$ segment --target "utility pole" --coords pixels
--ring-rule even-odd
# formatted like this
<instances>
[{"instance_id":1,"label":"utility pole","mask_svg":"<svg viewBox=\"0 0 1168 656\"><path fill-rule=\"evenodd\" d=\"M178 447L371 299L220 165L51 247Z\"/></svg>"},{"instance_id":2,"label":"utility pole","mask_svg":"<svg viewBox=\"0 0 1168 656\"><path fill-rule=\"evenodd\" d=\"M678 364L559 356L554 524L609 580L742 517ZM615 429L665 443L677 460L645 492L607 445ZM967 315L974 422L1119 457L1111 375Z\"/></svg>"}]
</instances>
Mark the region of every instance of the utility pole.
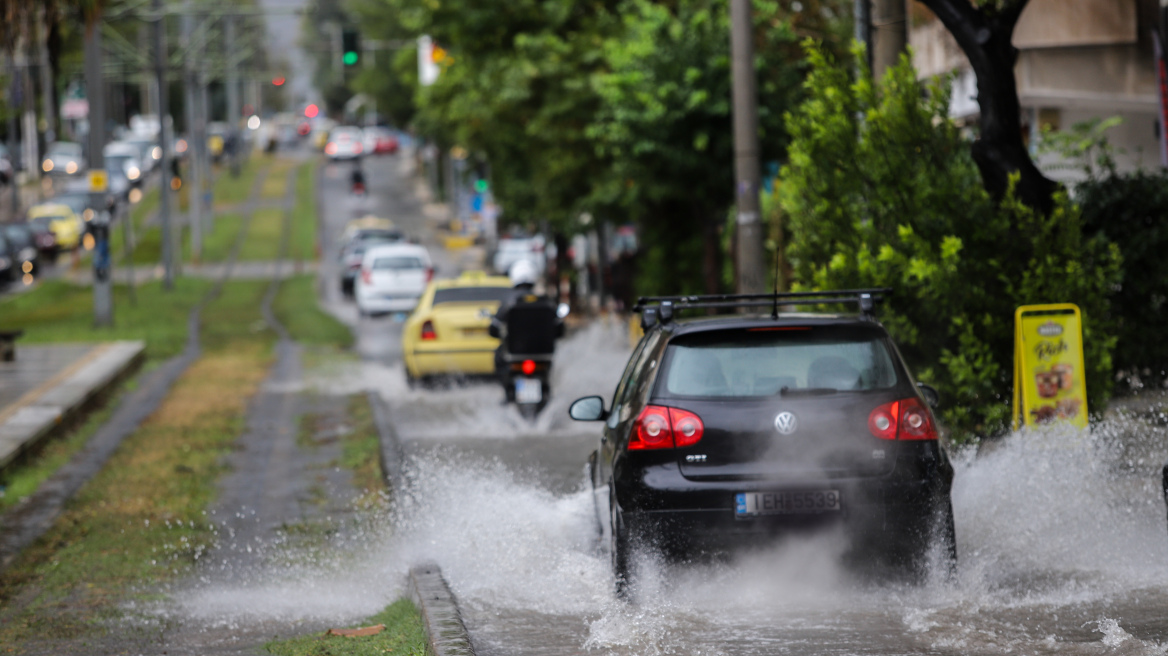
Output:
<instances>
[{"instance_id":1,"label":"utility pole","mask_svg":"<svg viewBox=\"0 0 1168 656\"><path fill-rule=\"evenodd\" d=\"M855 0L854 7L854 39L865 46L865 52L866 62L870 71L872 64L871 0Z\"/></svg>"},{"instance_id":2,"label":"utility pole","mask_svg":"<svg viewBox=\"0 0 1168 656\"><path fill-rule=\"evenodd\" d=\"M756 81L752 35L751 0L730 0L731 28L733 116L734 128L736 195L737 211L736 215L737 235L736 244L738 277L736 290L740 293L762 293L766 288L762 224L760 220L759 182L760 176L758 145L758 119Z\"/></svg>"},{"instance_id":3,"label":"utility pole","mask_svg":"<svg viewBox=\"0 0 1168 656\"><path fill-rule=\"evenodd\" d=\"M907 45L906 3L902 0L875 0L874 13L871 20L873 77L877 80L882 78L886 70L895 66Z\"/></svg>"},{"instance_id":4,"label":"utility pole","mask_svg":"<svg viewBox=\"0 0 1168 656\"><path fill-rule=\"evenodd\" d=\"M43 110L46 127L45 132L45 142L46 148L56 140L57 133L56 106L56 94L48 47L50 27L47 22L48 10L43 8L40 14L41 19L40 24L39 54L43 100Z\"/></svg>"},{"instance_id":5,"label":"utility pole","mask_svg":"<svg viewBox=\"0 0 1168 656\"><path fill-rule=\"evenodd\" d=\"M226 14L225 38L227 53L227 107L228 139L231 146L229 157L229 164L232 177L238 177L240 171L239 152L240 147L239 126L240 111L239 88L236 54L236 18L234 14Z\"/></svg>"},{"instance_id":6,"label":"utility pole","mask_svg":"<svg viewBox=\"0 0 1168 656\"><path fill-rule=\"evenodd\" d=\"M187 188L188 206L188 223L190 227L192 259L196 262L201 261L203 215L202 200L202 173L200 169L196 142L198 130L195 126L199 121L196 96L198 92L195 72L191 63L195 58L191 49L193 45L191 38L194 18L190 13L191 5L190 0L185 0L182 21L182 48L186 54L183 59L183 80L187 134L189 138L187 151L189 179Z\"/></svg>"},{"instance_id":7,"label":"utility pole","mask_svg":"<svg viewBox=\"0 0 1168 656\"><path fill-rule=\"evenodd\" d=\"M174 253L170 209L170 184L171 176L168 129L166 119L169 113L166 77L167 55L165 41L165 17L161 0L153 0L152 6L155 14L155 64L161 157L160 162L160 197L159 212L162 228L162 254L164 269L163 288L168 291L173 290L174 278Z\"/></svg>"},{"instance_id":8,"label":"utility pole","mask_svg":"<svg viewBox=\"0 0 1168 656\"><path fill-rule=\"evenodd\" d=\"M106 111L100 14L90 17L86 27L84 43L86 95L88 106L88 120L89 126L87 163L90 173L104 171L105 119ZM95 225L95 244L97 248L94 258L94 324L100 327L111 326L113 322L112 262L108 256L108 223L104 226ZM96 216L106 210L106 197L108 190L96 189L91 187L91 202ZM96 243L101 238L102 244Z\"/></svg>"}]
</instances>

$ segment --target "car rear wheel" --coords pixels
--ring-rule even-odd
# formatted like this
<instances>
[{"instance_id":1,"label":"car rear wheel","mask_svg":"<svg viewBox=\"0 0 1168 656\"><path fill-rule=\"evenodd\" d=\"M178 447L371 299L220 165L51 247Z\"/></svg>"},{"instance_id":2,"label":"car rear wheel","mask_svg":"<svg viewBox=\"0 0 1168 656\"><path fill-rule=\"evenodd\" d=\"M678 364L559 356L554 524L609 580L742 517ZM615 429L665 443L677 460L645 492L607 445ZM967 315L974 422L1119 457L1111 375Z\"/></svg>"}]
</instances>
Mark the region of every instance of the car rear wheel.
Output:
<instances>
[{"instance_id":1,"label":"car rear wheel","mask_svg":"<svg viewBox=\"0 0 1168 656\"><path fill-rule=\"evenodd\" d=\"M632 545L628 530L624 524L614 503L611 511L610 552L615 585L615 591L618 597L626 600L631 598L632 568Z\"/></svg>"}]
</instances>

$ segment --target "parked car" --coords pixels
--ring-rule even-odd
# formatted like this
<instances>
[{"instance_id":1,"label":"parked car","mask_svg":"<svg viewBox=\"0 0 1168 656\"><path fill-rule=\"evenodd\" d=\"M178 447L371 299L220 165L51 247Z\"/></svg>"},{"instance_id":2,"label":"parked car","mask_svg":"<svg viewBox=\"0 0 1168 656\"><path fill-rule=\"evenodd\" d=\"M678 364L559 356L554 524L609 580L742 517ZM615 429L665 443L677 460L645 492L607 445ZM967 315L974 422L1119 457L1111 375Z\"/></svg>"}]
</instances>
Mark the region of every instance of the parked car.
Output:
<instances>
[{"instance_id":1,"label":"parked car","mask_svg":"<svg viewBox=\"0 0 1168 656\"><path fill-rule=\"evenodd\" d=\"M29 225L24 223L13 223L11 224L0 224L0 233L6 238L11 249L13 264L17 271L17 276L24 274L37 275L41 271L40 256L36 235Z\"/></svg>"},{"instance_id":2,"label":"parked car","mask_svg":"<svg viewBox=\"0 0 1168 656\"><path fill-rule=\"evenodd\" d=\"M19 275L15 259L15 249L8 240L4 231L0 231L0 285L5 285L17 279Z\"/></svg>"},{"instance_id":3,"label":"parked car","mask_svg":"<svg viewBox=\"0 0 1168 656\"><path fill-rule=\"evenodd\" d=\"M364 154L363 135L360 128L349 126L336 127L331 131L324 149L326 155L331 161L352 160L360 158Z\"/></svg>"},{"instance_id":4,"label":"parked car","mask_svg":"<svg viewBox=\"0 0 1168 656\"><path fill-rule=\"evenodd\" d=\"M45 173L55 176L76 176L84 172L85 166L81 144L70 142L58 141L49 145L42 163L42 169Z\"/></svg>"},{"instance_id":5,"label":"parked car","mask_svg":"<svg viewBox=\"0 0 1168 656\"><path fill-rule=\"evenodd\" d=\"M392 154L397 152L399 145L397 138L391 130L385 127L377 126L365 128L363 132L363 147L367 153L380 154Z\"/></svg>"},{"instance_id":6,"label":"parked car","mask_svg":"<svg viewBox=\"0 0 1168 656\"><path fill-rule=\"evenodd\" d=\"M79 247L84 229L84 221L67 205L59 203L49 202L30 207L28 211L29 222L40 225L51 231L55 238L57 250L71 250Z\"/></svg>"},{"instance_id":7,"label":"parked car","mask_svg":"<svg viewBox=\"0 0 1168 656\"><path fill-rule=\"evenodd\" d=\"M544 249L545 241L543 237L538 235L533 237L511 237L499 239L492 263L494 271L500 275L506 275L514 263L521 260L531 261L535 266L538 273L542 275L546 266Z\"/></svg>"},{"instance_id":8,"label":"parked car","mask_svg":"<svg viewBox=\"0 0 1168 656\"><path fill-rule=\"evenodd\" d=\"M608 408L599 395L578 399L568 410L574 420L607 421L589 465L596 512L608 540L618 591L625 591L636 575L635 549L683 557L771 541L780 536L819 527L843 526L858 557L923 576L932 554L952 568L956 559L950 491L954 473L929 407L938 401L934 389L916 384L884 327L874 317L872 309L884 290L858 290L814 295L775 295L772 313L677 318L682 311L768 304L759 296L640 298L644 334L629 360ZM778 305L820 305L851 302L861 307L860 314L781 313Z\"/></svg>"},{"instance_id":9,"label":"parked car","mask_svg":"<svg viewBox=\"0 0 1168 656\"><path fill-rule=\"evenodd\" d=\"M393 312L410 312L415 308L427 285L433 277L434 269L431 258L424 247L412 244L399 243L379 245L366 249L359 275L355 282L355 295L359 313L363 315L372 315Z\"/></svg>"},{"instance_id":10,"label":"parked car","mask_svg":"<svg viewBox=\"0 0 1168 656\"><path fill-rule=\"evenodd\" d=\"M489 335L490 319L512 288L508 277L490 276L481 271L463 272L457 279L431 281L413 312L404 324L402 331L402 350L407 380L410 385L434 375L494 375L494 353L500 342Z\"/></svg>"}]
</instances>

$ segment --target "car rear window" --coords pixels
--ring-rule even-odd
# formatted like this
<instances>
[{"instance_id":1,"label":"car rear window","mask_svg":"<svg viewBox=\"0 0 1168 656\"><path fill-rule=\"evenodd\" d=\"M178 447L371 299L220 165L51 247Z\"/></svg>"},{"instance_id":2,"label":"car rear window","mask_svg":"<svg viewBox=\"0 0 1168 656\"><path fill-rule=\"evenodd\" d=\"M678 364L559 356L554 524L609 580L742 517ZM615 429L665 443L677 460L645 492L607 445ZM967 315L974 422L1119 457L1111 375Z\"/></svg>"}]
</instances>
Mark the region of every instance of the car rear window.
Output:
<instances>
[{"instance_id":1,"label":"car rear window","mask_svg":"<svg viewBox=\"0 0 1168 656\"><path fill-rule=\"evenodd\" d=\"M425 268L423 261L418 257L405 255L387 256L377 257L373 262L372 268L376 270L404 270Z\"/></svg>"},{"instance_id":2,"label":"car rear window","mask_svg":"<svg viewBox=\"0 0 1168 656\"><path fill-rule=\"evenodd\" d=\"M886 389L895 386L898 380L897 372L883 336L871 330L837 326L792 327L777 329L738 329L697 333L676 337L668 346L665 390L669 395L701 397L762 397L800 390L836 391L856 391Z\"/></svg>"},{"instance_id":3,"label":"car rear window","mask_svg":"<svg viewBox=\"0 0 1168 656\"><path fill-rule=\"evenodd\" d=\"M436 289L433 302L435 306L443 303L466 302L475 302L502 301L510 291L510 287L455 287L455 288Z\"/></svg>"}]
</instances>

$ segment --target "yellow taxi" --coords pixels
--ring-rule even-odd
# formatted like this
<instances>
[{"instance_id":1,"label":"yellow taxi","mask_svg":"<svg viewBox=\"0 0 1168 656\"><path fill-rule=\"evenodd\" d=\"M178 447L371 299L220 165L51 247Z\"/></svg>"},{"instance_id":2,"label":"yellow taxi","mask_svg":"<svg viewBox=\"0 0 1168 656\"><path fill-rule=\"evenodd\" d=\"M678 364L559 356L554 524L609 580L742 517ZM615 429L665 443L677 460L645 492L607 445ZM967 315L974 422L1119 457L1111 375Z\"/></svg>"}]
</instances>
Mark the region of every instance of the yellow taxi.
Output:
<instances>
[{"instance_id":1,"label":"yellow taxi","mask_svg":"<svg viewBox=\"0 0 1168 656\"><path fill-rule=\"evenodd\" d=\"M29 208L27 216L29 223L41 225L48 229L55 237L57 246L60 250L68 250L77 248L80 244L84 231L84 221L67 205L59 203L42 203Z\"/></svg>"},{"instance_id":2,"label":"yellow taxi","mask_svg":"<svg viewBox=\"0 0 1168 656\"><path fill-rule=\"evenodd\" d=\"M456 279L436 280L429 283L416 308L403 326L402 346L407 382L412 385L428 376L457 374L468 375L488 375L494 373L494 353L500 341L488 335L490 319L503 299L511 292L511 282L506 276L489 276L482 272L464 272Z\"/></svg>"}]
</instances>

